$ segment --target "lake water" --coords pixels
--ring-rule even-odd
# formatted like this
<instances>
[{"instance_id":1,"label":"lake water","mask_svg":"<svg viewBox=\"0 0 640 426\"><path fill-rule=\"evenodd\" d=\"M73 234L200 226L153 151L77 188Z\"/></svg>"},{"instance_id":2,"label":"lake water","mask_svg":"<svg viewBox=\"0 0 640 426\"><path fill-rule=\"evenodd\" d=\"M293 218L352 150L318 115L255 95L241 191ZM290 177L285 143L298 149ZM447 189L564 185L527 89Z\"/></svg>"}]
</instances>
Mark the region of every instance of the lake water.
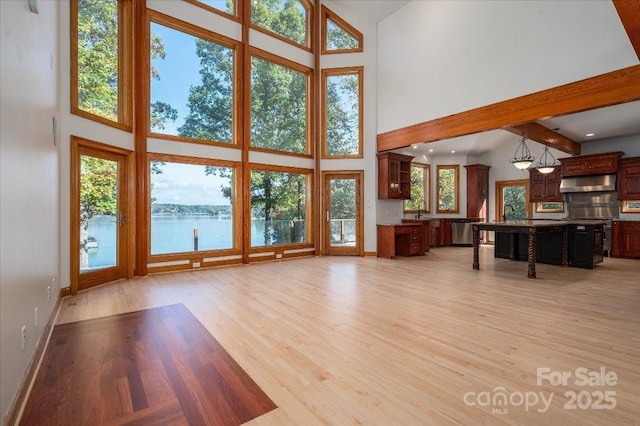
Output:
<instances>
[{"instance_id":1,"label":"lake water","mask_svg":"<svg viewBox=\"0 0 640 426\"><path fill-rule=\"evenodd\" d=\"M198 250L230 249L233 245L233 227L231 219L212 216L152 216L151 231L151 254L177 253L194 251L194 229L198 230ZM116 261L116 225L115 218L108 216L96 216L89 220L88 235L95 237L98 244L98 249L88 249L88 269L102 268L115 265ZM253 246L264 246L264 237L265 221L253 219L252 224L251 241Z\"/></svg>"}]
</instances>

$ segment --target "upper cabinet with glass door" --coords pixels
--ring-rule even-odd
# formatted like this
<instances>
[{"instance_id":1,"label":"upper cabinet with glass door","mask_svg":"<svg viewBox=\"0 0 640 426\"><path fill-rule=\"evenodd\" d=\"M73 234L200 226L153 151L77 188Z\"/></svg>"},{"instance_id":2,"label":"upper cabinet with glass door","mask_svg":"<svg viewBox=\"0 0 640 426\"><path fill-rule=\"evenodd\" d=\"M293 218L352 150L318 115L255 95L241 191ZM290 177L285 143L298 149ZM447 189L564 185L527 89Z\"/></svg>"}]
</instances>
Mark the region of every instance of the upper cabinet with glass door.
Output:
<instances>
[{"instance_id":1,"label":"upper cabinet with glass door","mask_svg":"<svg viewBox=\"0 0 640 426\"><path fill-rule=\"evenodd\" d=\"M411 162L414 157L401 154L388 152L377 154L378 160L378 199L411 199Z\"/></svg>"}]
</instances>

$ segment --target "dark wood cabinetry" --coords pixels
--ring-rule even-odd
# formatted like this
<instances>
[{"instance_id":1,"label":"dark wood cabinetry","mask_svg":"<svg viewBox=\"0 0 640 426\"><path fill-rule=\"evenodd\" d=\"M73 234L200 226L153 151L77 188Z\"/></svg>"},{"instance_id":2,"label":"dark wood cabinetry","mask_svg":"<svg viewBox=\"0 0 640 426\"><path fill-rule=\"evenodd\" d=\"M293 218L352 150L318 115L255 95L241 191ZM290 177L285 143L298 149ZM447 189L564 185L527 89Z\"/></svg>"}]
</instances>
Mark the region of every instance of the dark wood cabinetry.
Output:
<instances>
[{"instance_id":1,"label":"dark wood cabinetry","mask_svg":"<svg viewBox=\"0 0 640 426\"><path fill-rule=\"evenodd\" d=\"M614 221L612 225L612 257L633 258L640 259L640 221Z\"/></svg>"},{"instance_id":2,"label":"dark wood cabinetry","mask_svg":"<svg viewBox=\"0 0 640 426\"><path fill-rule=\"evenodd\" d=\"M621 152L610 152L612 153L596 154L565 158L559 158L561 165L560 172L562 176L575 176L601 174L617 174L619 159L625 153Z\"/></svg>"},{"instance_id":3,"label":"dark wood cabinetry","mask_svg":"<svg viewBox=\"0 0 640 426\"><path fill-rule=\"evenodd\" d=\"M424 253L422 237L421 234L422 228L422 224L404 224L400 225L390 224L379 224L377 227L377 257L392 258L397 255L404 256L408 256L419 255Z\"/></svg>"},{"instance_id":4,"label":"dark wood cabinetry","mask_svg":"<svg viewBox=\"0 0 640 426\"><path fill-rule=\"evenodd\" d=\"M563 197L560 191L560 185L561 179L560 172L560 168L556 168L554 171L548 174L543 174L534 169L529 170L530 176L530 202L563 202Z\"/></svg>"},{"instance_id":5,"label":"dark wood cabinetry","mask_svg":"<svg viewBox=\"0 0 640 426\"><path fill-rule=\"evenodd\" d=\"M441 226L441 219L431 219L429 223L430 230L430 234L429 245L432 247L438 247L442 245L440 236L441 234L440 228Z\"/></svg>"},{"instance_id":6,"label":"dark wood cabinetry","mask_svg":"<svg viewBox=\"0 0 640 426\"><path fill-rule=\"evenodd\" d=\"M631 157L631 158L620 159L620 164L618 184L618 198L621 200L640 200L640 157Z\"/></svg>"},{"instance_id":7,"label":"dark wood cabinetry","mask_svg":"<svg viewBox=\"0 0 640 426\"><path fill-rule=\"evenodd\" d=\"M430 219L402 219L402 223L405 224L419 225L421 227L420 234L421 239L420 242L420 254L423 254L429 251L431 236Z\"/></svg>"},{"instance_id":8,"label":"dark wood cabinetry","mask_svg":"<svg viewBox=\"0 0 640 426\"><path fill-rule=\"evenodd\" d=\"M378 199L411 199L411 162L413 157L395 153L377 153L378 161Z\"/></svg>"},{"instance_id":9,"label":"dark wood cabinetry","mask_svg":"<svg viewBox=\"0 0 640 426\"><path fill-rule=\"evenodd\" d=\"M489 184L489 172L490 166L479 164L465 165L467 172L467 217L481 218L483 220L488 220L488 206Z\"/></svg>"}]
</instances>

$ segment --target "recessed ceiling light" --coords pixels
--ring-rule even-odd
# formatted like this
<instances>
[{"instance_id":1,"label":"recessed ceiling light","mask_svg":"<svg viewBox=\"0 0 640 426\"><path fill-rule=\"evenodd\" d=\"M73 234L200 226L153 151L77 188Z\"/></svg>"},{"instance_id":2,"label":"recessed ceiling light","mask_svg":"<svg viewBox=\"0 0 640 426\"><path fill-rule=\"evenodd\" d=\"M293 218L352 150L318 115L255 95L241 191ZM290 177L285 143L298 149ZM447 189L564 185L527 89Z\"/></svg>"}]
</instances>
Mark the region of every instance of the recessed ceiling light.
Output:
<instances>
[{"instance_id":1,"label":"recessed ceiling light","mask_svg":"<svg viewBox=\"0 0 640 426\"><path fill-rule=\"evenodd\" d=\"M588 133L584 136L589 137L591 137L595 135L594 133Z\"/></svg>"},{"instance_id":2,"label":"recessed ceiling light","mask_svg":"<svg viewBox=\"0 0 640 426\"><path fill-rule=\"evenodd\" d=\"M453 154L457 151L454 150L452 150L451 153Z\"/></svg>"},{"instance_id":3,"label":"recessed ceiling light","mask_svg":"<svg viewBox=\"0 0 640 426\"><path fill-rule=\"evenodd\" d=\"M430 153L434 151L433 149L429 149L429 151Z\"/></svg>"},{"instance_id":4,"label":"recessed ceiling light","mask_svg":"<svg viewBox=\"0 0 640 426\"><path fill-rule=\"evenodd\" d=\"M413 149L417 149L418 145L415 144L413 145L412 146Z\"/></svg>"}]
</instances>

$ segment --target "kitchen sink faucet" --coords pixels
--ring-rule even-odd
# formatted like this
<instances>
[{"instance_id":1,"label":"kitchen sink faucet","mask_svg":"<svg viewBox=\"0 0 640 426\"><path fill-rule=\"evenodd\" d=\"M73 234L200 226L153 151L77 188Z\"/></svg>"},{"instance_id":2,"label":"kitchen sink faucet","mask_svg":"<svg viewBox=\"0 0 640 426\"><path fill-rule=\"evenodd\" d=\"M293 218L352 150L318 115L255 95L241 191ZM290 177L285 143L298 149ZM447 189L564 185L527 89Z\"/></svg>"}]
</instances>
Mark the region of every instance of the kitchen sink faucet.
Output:
<instances>
[{"instance_id":1,"label":"kitchen sink faucet","mask_svg":"<svg viewBox=\"0 0 640 426\"><path fill-rule=\"evenodd\" d=\"M502 214L503 221L506 221L507 219L506 212L508 206L511 210L511 213L515 213L515 209L513 205L509 204L505 204L503 210L503 216Z\"/></svg>"}]
</instances>

